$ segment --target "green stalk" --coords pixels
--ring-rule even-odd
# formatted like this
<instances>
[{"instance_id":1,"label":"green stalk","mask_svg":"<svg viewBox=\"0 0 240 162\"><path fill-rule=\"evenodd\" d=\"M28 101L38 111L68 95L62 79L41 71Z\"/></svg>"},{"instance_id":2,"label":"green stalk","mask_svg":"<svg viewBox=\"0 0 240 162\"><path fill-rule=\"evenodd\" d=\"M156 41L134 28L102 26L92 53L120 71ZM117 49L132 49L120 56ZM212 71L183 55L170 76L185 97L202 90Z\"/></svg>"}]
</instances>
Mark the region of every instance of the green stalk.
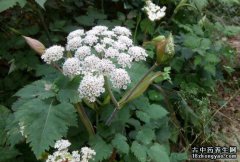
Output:
<instances>
[{"instance_id":1,"label":"green stalk","mask_svg":"<svg viewBox=\"0 0 240 162\"><path fill-rule=\"evenodd\" d=\"M144 80L158 65L159 64L155 63L154 64L143 76L137 83L134 87L134 88L131 89L125 100L127 101L131 95L132 95L135 90Z\"/></svg>"},{"instance_id":2,"label":"green stalk","mask_svg":"<svg viewBox=\"0 0 240 162\"><path fill-rule=\"evenodd\" d=\"M111 90L110 86L106 78L105 77L106 87L106 88L110 95L112 100L115 105L116 106L114 110L111 114L107 120L105 124L108 126L110 125L117 112L122 108L123 104L119 103L121 104L119 104L113 95L112 91ZM134 87L134 88L131 89L128 95L125 100L127 101L128 98L132 95L135 90L144 80L158 65L157 63L153 63L155 64L148 70Z\"/></svg>"},{"instance_id":3,"label":"green stalk","mask_svg":"<svg viewBox=\"0 0 240 162\"><path fill-rule=\"evenodd\" d=\"M88 117L84 109L82 104L81 103L77 103L76 105L75 103L75 107L79 115L80 119L87 130L87 131L90 137L91 136L95 135L94 129L91 122Z\"/></svg>"},{"instance_id":4,"label":"green stalk","mask_svg":"<svg viewBox=\"0 0 240 162\"><path fill-rule=\"evenodd\" d=\"M111 87L107 77L104 77L105 81L106 89L108 92L112 101L115 106L115 107L109 118L107 120L105 124L108 126L110 125L113 119L120 108L119 104L114 95L111 89Z\"/></svg>"}]
</instances>

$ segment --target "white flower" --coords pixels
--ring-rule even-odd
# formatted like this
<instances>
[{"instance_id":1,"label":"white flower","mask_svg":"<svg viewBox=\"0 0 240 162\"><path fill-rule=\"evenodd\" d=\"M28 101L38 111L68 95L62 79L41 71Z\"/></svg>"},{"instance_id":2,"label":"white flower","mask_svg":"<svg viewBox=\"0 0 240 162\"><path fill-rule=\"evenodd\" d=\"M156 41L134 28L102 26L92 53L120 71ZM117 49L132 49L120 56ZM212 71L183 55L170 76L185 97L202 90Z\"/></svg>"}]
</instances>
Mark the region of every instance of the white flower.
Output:
<instances>
[{"instance_id":1,"label":"white flower","mask_svg":"<svg viewBox=\"0 0 240 162\"><path fill-rule=\"evenodd\" d=\"M110 38L106 37L104 37L102 41L102 43L106 45L110 45L111 46L114 42L114 40Z\"/></svg>"},{"instance_id":2,"label":"white flower","mask_svg":"<svg viewBox=\"0 0 240 162\"><path fill-rule=\"evenodd\" d=\"M113 48L114 48L118 50L124 51L128 49L128 46L124 43L122 43L118 41L116 41L115 43L114 41Z\"/></svg>"},{"instance_id":3,"label":"white flower","mask_svg":"<svg viewBox=\"0 0 240 162\"><path fill-rule=\"evenodd\" d=\"M71 39L70 39L67 43L66 47L67 51L74 51L78 49L82 44L82 38L80 37L75 37Z\"/></svg>"},{"instance_id":4,"label":"white flower","mask_svg":"<svg viewBox=\"0 0 240 162\"><path fill-rule=\"evenodd\" d=\"M151 0L147 0L146 2L146 6L143 8L146 12L148 16L151 21L159 20L165 16L165 13L166 7L164 6L161 8L153 3L152 2Z\"/></svg>"},{"instance_id":5,"label":"white flower","mask_svg":"<svg viewBox=\"0 0 240 162\"><path fill-rule=\"evenodd\" d=\"M120 44L124 44L128 46L132 46L133 41L129 38L126 36L122 36L122 35L118 37L118 41Z\"/></svg>"},{"instance_id":6,"label":"white flower","mask_svg":"<svg viewBox=\"0 0 240 162\"><path fill-rule=\"evenodd\" d=\"M84 43L90 46L92 46L98 42L98 37L94 35L88 35L84 38L83 42L84 40Z\"/></svg>"},{"instance_id":7,"label":"white flower","mask_svg":"<svg viewBox=\"0 0 240 162\"><path fill-rule=\"evenodd\" d=\"M49 63L54 62L60 60L63 56L64 48L60 46L55 45L51 47L45 50L45 51L41 57L47 64L51 64Z\"/></svg>"},{"instance_id":8,"label":"white flower","mask_svg":"<svg viewBox=\"0 0 240 162\"><path fill-rule=\"evenodd\" d=\"M89 160L93 159L96 154L96 152L90 148L86 147L83 147L81 150L82 158L79 151L72 151L72 153L71 154L68 150L68 146L69 148L70 144L68 140L60 140L56 142L55 145L57 149L52 155L49 155L46 161L47 162L82 162L89 162Z\"/></svg>"},{"instance_id":9,"label":"white flower","mask_svg":"<svg viewBox=\"0 0 240 162\"><path fill-rule=\"evenodd\" d=\"M119 51L118 50L113 48L114 47L109 47L105 52L105 56L106 58L110 57L111 58L115 57L119 55Z\"/></svg>"},{"instance_id":10,"label":"white flower","mask_svg":"<svg viewBox=\"0 0 240 162\"><path fill-rule=\"evenodd\" d=\"M79 47L75 53L75 57L76 57L81 60L82 60L87 56L91 55L91 48L88 46L81 46L83 47Z\"/></svg>"},{"instance_id":11,"label":"white flower","mask_svg":"<svg viewBox=\"0 0 240 162\"><path fill-rule=\"evenodd\" d=\"M77 58L69 58L64 62L63 67L63 74L67 76L72 77L80 74L81 72L81 63L79 59Z\"/></svg>"},{"instance_id":12,"label":"white flower","mask_svg":"<svg viewBox=\"0 0 240 162\"><path fill-rule=\"evenodd\" d=\"M84 30L83 29L80 29L70 32L68 36L67 37L67 41L71 41L69 40L75 37L80 37L84 35Z\"/></svg>"},{"instance_id":13,"label":"white flower","mask_svg":"<svg viewBox=\"0 0 240 162\"><path fill-rule=\"evenodd\" d=\"M97 43L94 47L95 50L99 53L103 53L105 50L105 46L106 45L102 44Z\"/></svg>"},{"instance_id":14,"label":"white flower","mask_svg":"<svg viewBox=\"0 0 240 162\"><path fill-rule=\"evenodd\" d=\"M108 27L99 25L100 26L96 26L91 29L98 32L100 32L97 34L101 34L101 32L107 31L108 29Z\"/></svg>"},{"instance_id":15,"label":"white flower","mask_svg":"<svg viewBox=\"0 0 240 162\"><path fill-rule=\"evenodd\" d=\"M128 52L135 61L146 60L147 54L145 50L146 49L141 48L143 47L136 46L132 46L134 47L130 47L128 51Z\"/></svg>"},{"instance_id":16,"label":"white flower","mask_svg":"<svg viewBox=\"0 0 240 162\"><path fill-rule=\"evenodd\" d=\"M94 102L96 99L98 97L103 93L105 92L104 85L104 80L103 76L99 76L85 75L80 83L80 85L78 89L80 97L81 98L85 98L91 102Z\"/></svg>"},{"instance_id":17,"label":"white flower","mask_svg":"<svg viewBox=\"0 0 240 162\"><path fill-rule=\"evenodd\" d=\"M110 38L112 37L116 37L116 34L112 31L106 30L108 31L104 31L100 34L103 36L106 36Z\"/></svg>"},{"instance_id":18,"label":"white flower","mask_svg":"<svg viewBox=\"0 0 240 162\"><path fill-rule=\"evenodd\" d=\"M125 27L117 26L113 28L112 31L118 35L132 36L131 35L131 31Z\"/></svg>"},{"instance_id":19,"label":"white flower","mask_svg":"<svg viewBox=\"0 0 240 162\"><path fill-rule=\"evenodd\" d=\"M134 58L130 57L131 56L125 53L120 53L118 57L117 56L117 60L118 64L122 66L123 68L128 67L130 68L131 66L131 62L132 64L133 59Z\"/></svg>"},{"instance_id":20,"label":"white flower","mask_svg":"<svg viewBox=\"0 0 240 162\"><path fill-rule=\"evenodd\" d=\"M80 162L87 162L91 159L93 159L93 156L97 155L95 154L97 153L93 150L87 147L83 147L81 150L82 157L82 161Z\"/></svg>"},{"instance_id":21,"label":"white flower","mask_svg":"<svg viewBox=\"0 0 240 162\"><path fill-rule=\"evenodd\" d=\"M82 66L83 74L93 73L98 71L99 67L99 63L101 62L101 59L100 59L94 55L89 55L91 56L87 56L82 63Z\"/></svg>"},{"instance_id":22,"label":"white flower","mask_svg":"<svg viewBox=\"0 0 240 162\"><path fill-rule=\"evenodd\" d=\"M111 81L114 88L123 89L127 89L127 84L131 83L131 80L126 70L124 69L115 69L110 75L110 81Z\"/></svg>"},{"instance_id":23,"label":"white flower","mask_svg":"<svg viewBox=\"0 0 240 162\"><path fill-rule=\"evenodd\" d=\"M100 74L104 75L108 75L109 73L115 69L115 65L108 59L102 59L99 64L98 67L99 69L97 70L101 73Z\"/></svg>"},{"instance_id":24,"label":"white flower","mask_svg":"<svg viewBox=\"0 0 240 162\"><path fill-rule=\"evenodd\" d=\"M55 142L54 148L56 148L58 150L67 150L68 148L71 144L68 140L64 140L63 139L56 141L56 144Z\"/></svg>"},{"instance_id":25,"label":"white flower","mask_svg":"<svg viewBox=\"0 0 240 162\"><path fill-rule=\"evenodd\" d=\"M72 160L71 158L70 162L80 162L81 161L79 151L73 151L72 154Z\"/></svg>"}]
</instances>

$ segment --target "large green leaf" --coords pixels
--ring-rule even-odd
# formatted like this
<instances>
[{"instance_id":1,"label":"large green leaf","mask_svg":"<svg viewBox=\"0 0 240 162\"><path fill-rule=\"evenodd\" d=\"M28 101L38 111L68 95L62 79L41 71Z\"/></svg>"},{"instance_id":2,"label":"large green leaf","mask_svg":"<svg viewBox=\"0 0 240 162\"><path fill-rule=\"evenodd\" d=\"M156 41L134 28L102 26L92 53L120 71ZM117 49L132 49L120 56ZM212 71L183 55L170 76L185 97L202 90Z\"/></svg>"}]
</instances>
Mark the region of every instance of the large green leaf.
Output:
<instances>
[{"instance_id":1,"label":"large green leaf","mask_svg":"<svg viewBox=\"0 0 240 162\"><path fill-rule=\"evenodd\" d=\"M25 5L27 1L25 0L0 0L0 12L2 12L16 5L17 4L18 4L22 7Z\"/></svg>"},{"instance_id":2,"label":"large green leaf","mask_svg":"<svg viewBox=\"0 0 240 162\"><path fill-rule=\"evenodd\" d=\"M19 156L19 153L16 149L8 147L0 147L0 156L1 154L0 158L0 162L8 162L13 161L13 158L17 156L18 154Z\"/></svg>"},{"instance_id":3,"label":"large green leaf","mask_svg":"<svg viewBox=\"0 0 240 162\"><path fill-rule=\"evenodd\" d=\"M94 158L96 162L101 161L108 158L108 156L109 158L112 152L112 147L111 145L106 143L100 136L95 136L94 138L93 136L90 142L90 143L92 147L96 152L97 153L95 157Z\"/></svg>"},{"instance_id":4,"label":"large green leaf","mask_svg":"<svg viewBox=\"0 0 240 162\"><path fill-rule=\"evenodd\" d=\"M147 156L147 150L146 146L140 144L136 141L135 140L132 144L131 148L131 152L133 152L133 153L140 162L146 162Z\"/></svg>"},{"instance_id":5,"label":"large green leaf","mask_svg":"<svg viewBox=\"0 0 240 162\"><path fill-rule=\"evenodd\" d=\"M74 107L71 104L65 103L54 105L52 103L48 104L38 99L34 99L22 105L15 113L17 119L24 124L24 132L27 137L27 142L29 142L31 147L38 159L44 151L49 149L49 146L53 146L56 140L61 138L66 135L69 126L77 126L76 119L76 115Z\"/></svg>"},{"instance_id":6,"label":"large green leaf","mask_svg":"<svg viewBox=\"0 0 240 162\"><path fill-rule=\"evenodd\" d=\"M52 90L51 88L52 84L44 80L38 80L24 87L18 91L15 95L25 99L38 97L40 99L47 99L47 98L55 96L55 94Z\"/></svg>"},{"instance_id":7,"label":"large green leaf","mask_svg":"<svg viewBox=\"0 0 240 162\"><path fill-rule=\"evenodd\" d=\"M137 134L136 139L141 142L145 144L150 144L152 141L153 140L155 139L155 134L153 130L149 128L145 127L143 127Z\"/></svg>"},{"instance_id":8,"label":"large green leaf","mask_svg":"<svg viewBox=\"0 0 240 162\"><path fill-rule=\"evenodd\" d=\"M123 153L127 153L126 154L129 152L129 146L127 142L126 143L127 138L124 136L120 134L116 134L113 140L112 141L112 145L118 150Z\"/></svg>"},{"instance_id":9,"label":"large green leaf","mask_svg":"<svg viewBox=\"0 0 240 162\"><path fill-rule=\"evenodd\" d=\"M159 145L158 143L154 143L156 144L152 145L148 151L148 155L149 155L153 162L170 162L170 159L166 149L163 145Z\"/></svg>"},{"instance_id":10,"label":"large green leaf","mask_svg":"<svg viewBox=\"0 0 240 162\"><path fill-rule=\"evenodd\" d=\"M36 3L43 8L44 8L44 5L47 0L35 0Z\"/></svg>"},{"instance_id":11,"label":"large green leaf","mask_svg":"<svg viewBox=\"0 0 240 162\"><path fill-rule=\"evenodd\" d=\"M6 139L6 130L5 130L7 119L10 113L10 110L4 106L0 105L0 146L4 144Z\"/></svg>"}]
</instances>

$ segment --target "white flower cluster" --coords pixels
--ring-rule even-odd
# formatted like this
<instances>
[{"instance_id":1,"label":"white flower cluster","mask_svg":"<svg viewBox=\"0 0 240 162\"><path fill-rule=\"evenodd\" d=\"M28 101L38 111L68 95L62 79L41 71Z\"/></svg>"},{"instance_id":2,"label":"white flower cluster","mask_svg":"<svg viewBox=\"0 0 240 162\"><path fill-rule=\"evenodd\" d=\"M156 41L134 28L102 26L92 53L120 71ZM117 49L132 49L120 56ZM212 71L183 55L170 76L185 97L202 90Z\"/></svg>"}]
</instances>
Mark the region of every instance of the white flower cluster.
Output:
<instances>
[{"instance_id":1,"label":"white flower cluster","mask_svg":"<svg viewBox=\"0 0 240 162\"><path fill-rule=\"evenodd\" d=\"M63 74L71 78L77 75L81 75L83 78L78 89L81 98L85 98L92 102L94 102L101 94L105 92L104 83L105 82L104 77L109 78L114 88L125 89L127 88L127 84L131 83L131 80L125 68L131 68L131 66L134 61L137 62L142 60L146 60L147 54L144 48L138 46L134 46L131 38L131 34L130 30L124 27L117 26L110 30L107 26L94 26L90 31L85 31L81 29L76 30L70 33L67 37L66 51L73 54L71 58L67 58L63 64ZM60 56L59 51L54 51L51 46L45 53L42 57L43 59L46 55L48 59L43 61L50 62L58 60L64 55L61 49L61 57ZM59 57L55 57L57 52Z\"/></svg>"},{"instance_id":2,"label":"white flower cluster","mask_svg":"<svg viewBox=\"0 0 240 162\"><path fill-rule=\"evenodd\" d=\"M142 9L145 10L148 16L151 21L159 20L165 16L166 7L164 5L161 9L160 6L155 5L151 0L146 0L146 6Z\"/></svg>"},{"instance_id":3,"label":"white flower cluster","mask_svg":"<svg viewBox=\"0 0 240 162\"><path fill-rule=\"evenodd\" d=\"M72 151L72 153L71 154L68 150L68 147L72 144L67 140L61 140L63 139L56 141L54 148L58 150L51 155L49 155L47 160L45 161L48 162L61 162L65 161L70 162L87 162L92 159L96 154L97 153L93 150L87 147L83 147L80 152L78 151Z\"/></svg>"},{"instance_id":4,"label":"white flower cluster","mask_svg":"<svg viewBox=\"0 0 240 162\"><path fill-rule=\"evenodd\" d=\"M41 57L47 64L49 64L56 61L60 60L63 56L64 48L60 46L55 45L51 47L45 50L45 51Z\"/></svg>"}]
</instances>

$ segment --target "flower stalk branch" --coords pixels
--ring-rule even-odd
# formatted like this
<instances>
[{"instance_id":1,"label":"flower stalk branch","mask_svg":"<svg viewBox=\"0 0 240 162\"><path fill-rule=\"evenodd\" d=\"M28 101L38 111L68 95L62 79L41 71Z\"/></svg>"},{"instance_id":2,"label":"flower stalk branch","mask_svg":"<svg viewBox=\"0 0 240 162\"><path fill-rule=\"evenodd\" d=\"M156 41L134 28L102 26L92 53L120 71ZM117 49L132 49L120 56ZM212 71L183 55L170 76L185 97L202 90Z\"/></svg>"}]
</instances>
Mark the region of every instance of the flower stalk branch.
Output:
<instances>
[{"instance_id":1,"label":"flower stalk branch","mask_svg":"<svg viewBox=\"0 0 240 162\"><path fill-rule=\"evenodd\" d=\"M82 104L80 103L76 104L75 103L75 107L79 115L80 119L84 125L87 130L87 131L90 137L91 136L95 135L95 132L93 128L92 124L87 115Z\"/></svg>"},{"instance_id":2,"label":"flower stalk branch","mask_svg":"<svg viewBox=\"0 0 240 162\"><path fill-rule=\"evenodd\" d=\"M106 125L109 126L117 113L123 106L129 98L134 92L138 87L146 78L153 70L157 68L158 64L156 63L154 63L154 64L143 76L139 81L134 87L135 88L132 88L128 94L125 99L126 100L121 103L117 102L114 96L113 96L114 98L112 99L116 106L115 108L109 117L106 122ZM107 87L108 90L111 87ZM110 95L111 97L111 93L110 91ZM110 90L111 92L111 89Z\"/></svg>"},{"instance_id":3,"label":"flower stalk branch","mask_svg":"<svg viewBox=\"0 0 240 162\"><path fill-rule=\"evenodd\" d=\"M134 88L131 89L125 100L128 100L131 95L132 95L135 90L144 80L158 65L159 64L155 63L154 64L143 76L137 83L134 87Z\"/></svg>"}]
</instances>

